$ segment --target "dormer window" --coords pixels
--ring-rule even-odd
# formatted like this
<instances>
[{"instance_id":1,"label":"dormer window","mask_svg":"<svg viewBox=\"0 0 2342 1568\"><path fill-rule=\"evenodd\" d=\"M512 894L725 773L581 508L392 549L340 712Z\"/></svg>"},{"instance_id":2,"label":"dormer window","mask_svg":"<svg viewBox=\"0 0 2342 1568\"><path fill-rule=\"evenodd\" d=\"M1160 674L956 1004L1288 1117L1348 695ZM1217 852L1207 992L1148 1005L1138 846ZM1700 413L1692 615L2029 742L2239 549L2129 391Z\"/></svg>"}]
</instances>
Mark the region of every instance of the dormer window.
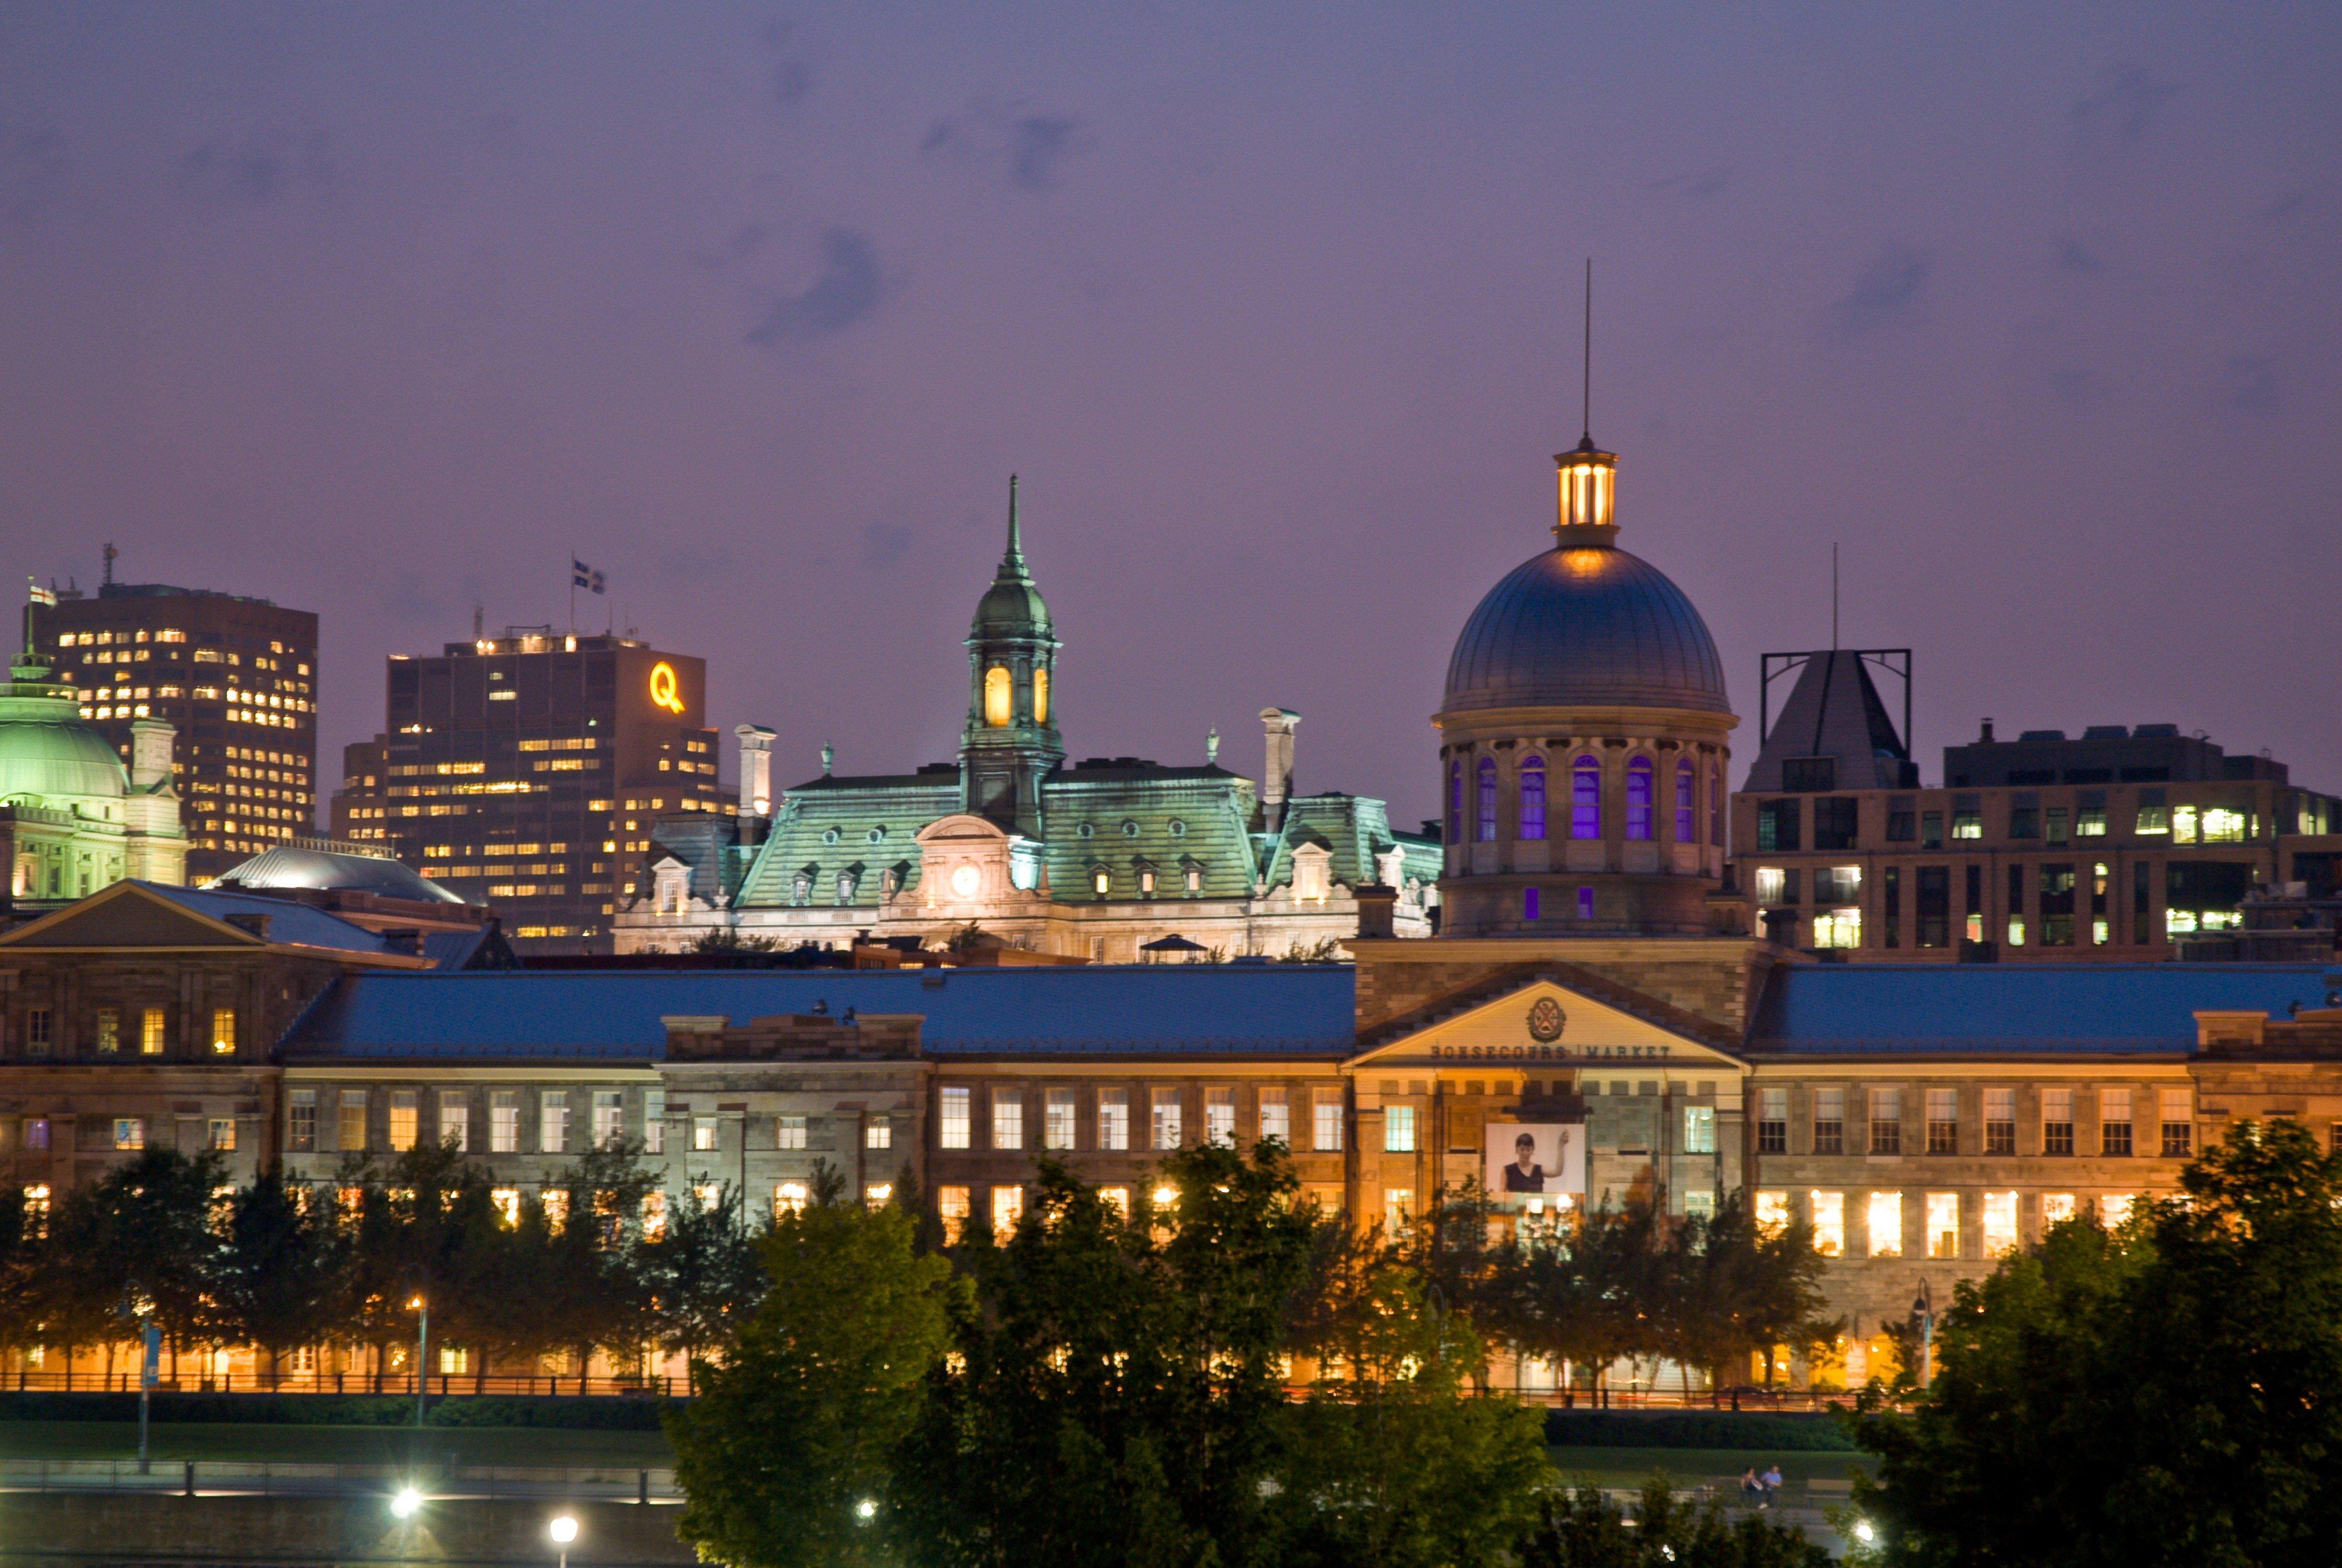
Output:
<instances>
[{"instance_id":1,"label":"dormer window","mask_svg":"<svg viewBox=\"0 0 2342 1568\"><path fill-rule=\"evenodd\" d=\"M1095 894L1103 897L1109 892L1111 880L1109 869L1101 865L1093 870L1093 886Z\"/></svg>"}]
</instances>

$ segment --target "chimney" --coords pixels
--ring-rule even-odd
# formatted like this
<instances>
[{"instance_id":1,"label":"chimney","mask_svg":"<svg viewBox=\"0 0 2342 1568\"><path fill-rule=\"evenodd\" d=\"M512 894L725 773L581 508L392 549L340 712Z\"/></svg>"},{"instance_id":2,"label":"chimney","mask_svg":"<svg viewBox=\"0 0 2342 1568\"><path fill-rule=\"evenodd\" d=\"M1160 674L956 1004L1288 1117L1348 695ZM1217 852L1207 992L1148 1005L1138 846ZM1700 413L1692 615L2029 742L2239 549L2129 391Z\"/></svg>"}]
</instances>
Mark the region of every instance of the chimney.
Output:
<instances>
[{"instance_id":1,"label":"chimney","mask_svg":"<svg viewBox=\"0 0 2342 1568\"><path fill-rule=\"evenodd\" d=\"M134 789L145 790L168 782L172 776L175 726L165 721L151 718L135 721L133 724L129 780Z\"/></svg>"},{"instance_id":2,"label":"chimney","mask_svg":"<svg viewBox=\"0 0 2342 1568\"><path fill-rule=\"evenodd\" d=\"M1380 884L1359 884L1354 890L1358 914L1357 936L1362 939L1391 938L1395 936L1395 905L1397 894L1396 889Z\"/></svg>"},{"instance_id":3,"label":"chimney","mask_svg":"<svg viewBox=\"0 0 2342 1568\"><path fill-rule=\"evenodd\" d=\"M1992 744L1995 740L1992 718L1987 717L1982 720L1981 730L1978 744Z\"/></svg>"},{"instance_id":4,"label":"chimney","mask_svg":"<svg viewBox=\"0 0 2342 1568\"><path fill-rule=\"evenodd\" d=\"M739 813L742 817L763 817L771 814L770 767L770 749L776 731L761 725L744 724L735 728L739 745Z\"/></svg>"},{"instance_id":5,"label":"chimney","mask_svg":"<svg viewBox=\"0 0 2342 1568\"><path fill-rule=\"evenodd\" d=\"M1260 791L1266 829L1276 833L1281 826L1286 803L1292 792L1295 734L1301 715L1290 710L1273 707L1261 710L1266 743L1266 767Z\"/></svg>"}]
</instances>

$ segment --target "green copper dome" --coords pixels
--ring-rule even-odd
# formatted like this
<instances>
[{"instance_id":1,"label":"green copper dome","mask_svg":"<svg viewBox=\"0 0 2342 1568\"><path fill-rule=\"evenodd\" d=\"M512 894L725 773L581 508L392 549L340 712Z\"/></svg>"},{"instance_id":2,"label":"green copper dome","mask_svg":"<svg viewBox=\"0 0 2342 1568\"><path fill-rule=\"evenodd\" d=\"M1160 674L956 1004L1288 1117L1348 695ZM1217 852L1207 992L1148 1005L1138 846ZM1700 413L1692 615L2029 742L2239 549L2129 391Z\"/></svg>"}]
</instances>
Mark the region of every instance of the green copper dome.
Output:
<instances>
[{"instance_id":1,"label":"green copper dome","mask_svg":"<svg viewBox=\"0 0 2342 1568\"><path fill-rule=\"evenodd\" d=\"M127 793L127 773L110 742L79 718L78 701L72 688L46 681L46 665L20 660L10 669L12 679L0 688L0 802L25 797L62 809L74 798L120 798Z\"/></svg>"},{"instance_id":2,"label":"green copper dome","mask_svg":"<svg viewBox=\"0 0 2342 1568\"><path fill-rule=\"evenodd\" d=\"M996 636L1048 636L1051 629L1046 605L1032 579L1021 551L1021 537L1016 502L1016 481L1012 475L1007 545L994 581L980 600L972 624L970 642Z\"/></svg>"}]
</instances>

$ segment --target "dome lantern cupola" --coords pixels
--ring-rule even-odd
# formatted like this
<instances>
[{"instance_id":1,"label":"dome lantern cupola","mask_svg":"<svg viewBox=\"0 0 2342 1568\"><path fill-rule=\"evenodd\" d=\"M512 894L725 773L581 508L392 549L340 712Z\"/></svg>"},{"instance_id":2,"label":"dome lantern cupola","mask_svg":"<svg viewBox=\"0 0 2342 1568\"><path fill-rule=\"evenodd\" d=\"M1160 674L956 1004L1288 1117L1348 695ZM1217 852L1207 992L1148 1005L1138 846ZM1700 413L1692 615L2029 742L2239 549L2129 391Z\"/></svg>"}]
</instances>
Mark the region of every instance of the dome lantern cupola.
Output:
<instances>
[{"instance_id":1,"label":"dome lantern cupola","mask_svg":"<svg viewBox=\"0 0 2342 1568\"><path fill-rule=\"evenodd\" d=\"M1614 513L1616 454L1596 448L1588 432L1575 449L1556 454L1558 504L1555 534L1561 548L1607 547L1615 543L1616 530Z\"/></svg>"},{"instance_id":2,"label":"dome lantern cupola","mask_svg":"<svg viewBox=\"0 0 2342 1568\"><path fill-rule=\"evenodd\" d=\"M1063 759L1053 681L1055 654L1059 649L1048 612L1023 555L1016 477L1011 475L1006 544L994 580L980 599L966 644L970 652L971 699L961 749L964 811L988 818L1008 830L1036 837L1040 831L1041 782Z\"/></svg>"}]
</instances>

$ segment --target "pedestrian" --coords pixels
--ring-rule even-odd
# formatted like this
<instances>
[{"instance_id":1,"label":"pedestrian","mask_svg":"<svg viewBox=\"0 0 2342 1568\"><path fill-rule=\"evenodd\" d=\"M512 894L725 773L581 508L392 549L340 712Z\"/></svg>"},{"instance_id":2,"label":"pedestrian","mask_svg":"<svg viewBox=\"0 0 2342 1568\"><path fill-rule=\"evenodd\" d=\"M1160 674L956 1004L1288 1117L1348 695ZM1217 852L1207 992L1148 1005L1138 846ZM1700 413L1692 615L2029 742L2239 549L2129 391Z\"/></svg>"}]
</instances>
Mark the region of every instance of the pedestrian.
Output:
<instances>
[{"instance_id":1,"label":"pedestrian","mask_svg":"<svg viewBox=\"0 0 2342 1568\"><path fill-rule=\"evenodd\" d=\"M1761 1490L1755 1469L1753 1465L1744 1470L1740 1483L1740 1490L1745 1499L1753 1499L1759 1496Z\"/></svg>"},{"instance_id":2,"label":"pedestrian","mask_svg":"<svg viewBox=\"0 0 2342 1568\"><path fill-rule=\"evenodd\" d=\"M1770 1464L1759 1479L1766 1499L1766 1506L1769 1507L1770 1499L1781 1487L1784 1481L1777 1462Z\"/></svg>"}]
</instances>

